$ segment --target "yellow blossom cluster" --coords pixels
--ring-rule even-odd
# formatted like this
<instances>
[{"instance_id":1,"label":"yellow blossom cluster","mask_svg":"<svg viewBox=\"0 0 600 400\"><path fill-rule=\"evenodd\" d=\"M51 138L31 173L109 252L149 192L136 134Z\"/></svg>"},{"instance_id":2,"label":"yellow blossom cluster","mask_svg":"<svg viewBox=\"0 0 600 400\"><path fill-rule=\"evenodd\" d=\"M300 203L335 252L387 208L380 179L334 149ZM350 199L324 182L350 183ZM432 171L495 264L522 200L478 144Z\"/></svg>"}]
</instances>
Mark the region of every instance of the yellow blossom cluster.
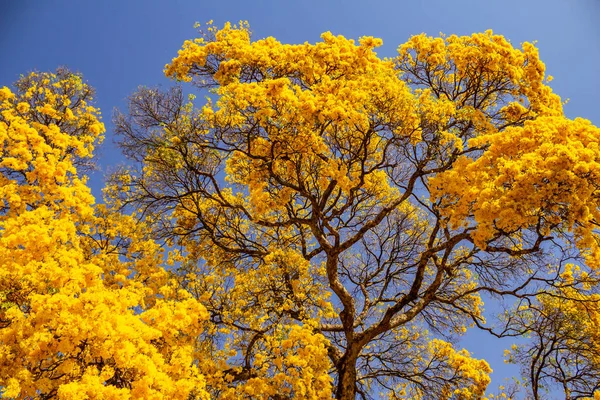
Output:
<instances>
[{"instance_id":1,"label":"yellow blossom cluster","mask_svg":"<svg viewBox=\"0 0 600 400\"><path fill-rule=\"evenodd\" d=\"M508 128L504 131L480 136L469 141L469 145L485 148L485 152L476 159L465 156L459 158L452 169L430 179L433 197L442 199L443 211L449 218L450 226L477 227L473 236L478 245L482 247L500 231L513 232L530 229L546 235L558 227L574 232L578 245L588 258L589 265L596 266L600 257L594 230L599 217L597 203L600 162L598 137L600 130L584 119L569 120L562 117L540 117L521 126Z\"/></svg>"},{"instance_id":2,"label":"yellow blossom cluster","mask_svg":"<svg viewBox=\"0 0 600 400\"><path fill-rule=\"evenodd\" d=\"M227 24L221 29L210 27L211 37L185 42L177 57L164 69L167 76L186 81L197 75L201 85L218 85L219 100L214 106L209 103L203 108L204 118L213 126L229 126L256 130L246 150L234 153L227 161L228 180L248 186L249 205L258 215L275 214L282 211L289 194L287 188L268 182L269 171L276 173L289 185L304 186L313 191L322 191L333 182L345 196L352 190L364 191L385 202L394 192L384 174L374 168L382 159L389 132L404 138L415 139L418 135L418 119L413 98L405 84L398 79L393 62L379 59L373 49L381 44L381 40L368 37L360 39L359 43L327 32L322 35L322 42L316 44L286 45L273 38L251 41L248 27L243 23L238 26ZM318 181L299 173L298 164L318 170ZM350 162L354 150L363 148L365 155L364 163ZM198 69L215 68L214 74L210 78L198 73Z\"/></svg>"},{"instance_id":3,"label":"yellow blossom cluster","mask_svg":"<svg viewBox=\"0 0 600 400\"><path fill-rule=\"evenodd\" d=\"M208 318L205 307L192 298L179 300L160 265L160 247L139 233L132 218L118 215L104 207L94 209L94 199L76 167L84 168L104 130L97 110L89 104L92 91L79 76L60 69L56 74L32 73L17 81L15 92L5 87L0 90L0 183L0 384L3 398L122 399L187 399L192 394L198 398L207 398L204 378L193 362L194 342L203 322ZM126 244L119 240L120 235L128 235Z\"/></svg>"}]
</instances>

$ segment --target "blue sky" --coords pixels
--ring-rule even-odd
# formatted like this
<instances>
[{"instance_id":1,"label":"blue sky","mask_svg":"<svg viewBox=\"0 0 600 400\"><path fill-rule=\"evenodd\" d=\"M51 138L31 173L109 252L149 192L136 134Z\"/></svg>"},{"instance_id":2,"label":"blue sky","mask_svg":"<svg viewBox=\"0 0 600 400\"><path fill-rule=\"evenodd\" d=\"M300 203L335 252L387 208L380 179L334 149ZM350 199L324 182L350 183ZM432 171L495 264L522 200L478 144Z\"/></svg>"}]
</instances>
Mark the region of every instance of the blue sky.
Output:
<instances>
[{"instance_id":1,"label":"blue sky","mask_svg":"<svg viewBox=\"0 0 600 400\"><path fill-rule=\"evenodd\" d=\"M195 35L194 22L204 22L213 19L218 26L226 21L249 20L255 39L272 36L283 42L315 42L324 30L354 38L370 35L382 38L385 44L379 51L380 56L393 56L397 47L412 35L424 32L433 36L441 32L449 34L466 34L491 29L506 36L516 45L524 41L536 40L548 73L555 77L551 87L564 99L571 99L564 109L568 117L585 117L599 126L600 82L600 0L520 0L392 1L264 0L245 1L139 0L87 0L74 1L46 0L0 0L0 86L9 85L22 74L35 69L40 71L53 70L62 65L82 73L87 81L97 89L97 105L102 109L107 129L107 138L99 153L99 170L91 179L94 194L99 197L104 174L123 160L113 143L110 120L114 107L124 108L126 98L139 85L169 85L162 73L163 67L176 53L183 41ZM502 363L502 348L510 344L497 342L480 333L472 332L460 343L478 356L487 358L495 369L493 386L499 384L503 378L516 372Z\"/></svg>"}]
</instances>

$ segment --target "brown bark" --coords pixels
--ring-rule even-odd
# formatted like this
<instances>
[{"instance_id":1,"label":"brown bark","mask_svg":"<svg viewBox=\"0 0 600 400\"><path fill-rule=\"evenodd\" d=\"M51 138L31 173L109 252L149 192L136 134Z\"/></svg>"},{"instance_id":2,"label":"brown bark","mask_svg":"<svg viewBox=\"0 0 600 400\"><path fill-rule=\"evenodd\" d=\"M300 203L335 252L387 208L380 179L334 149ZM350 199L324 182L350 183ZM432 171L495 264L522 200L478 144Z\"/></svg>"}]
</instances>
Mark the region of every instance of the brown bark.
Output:
<instances>
[{"instance_id":1,"label":"brown bark","mask_svg":"<svg viewBox=\"0 0 600 400\"><path fill-rule=\"evenodd\" d=\"M360 350L358 346L354 345L349 347L344 355L340 360L337 366L338 374L338 380L335 398L339 400L355 400L356 392L356 385L357 375L356 366L357 360Z\"/></svg>"}]
</instances>

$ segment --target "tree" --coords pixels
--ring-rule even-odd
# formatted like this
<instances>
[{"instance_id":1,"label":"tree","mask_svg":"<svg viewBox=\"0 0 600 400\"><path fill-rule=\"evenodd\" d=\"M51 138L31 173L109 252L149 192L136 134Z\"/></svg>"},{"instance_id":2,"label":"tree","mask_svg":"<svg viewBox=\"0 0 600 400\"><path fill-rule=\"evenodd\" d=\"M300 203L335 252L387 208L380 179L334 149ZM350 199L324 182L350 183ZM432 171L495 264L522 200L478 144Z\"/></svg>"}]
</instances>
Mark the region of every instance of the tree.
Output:
<instances>
[{"instance_id":1,"label":"tree","mask_svg":"<svg viewBox=\"0 0 600 400\"><path fill-rule=\"evenodd\" d=\"M465 37L452 36L437 38L417 35L400 47L397 58L383 60L373 51L382 41L367 36L356 42L326 32L317 44L286 45L273 38L251 41L248 25L210 27L199 38L187 41L165 71L168 76L211 93L200 108L177 86L166 91L142 88L131 97L128 114L116 114L115 123L124 151L138 165L112 180L120 201L142 213L158 239L180 251L177 273L181 285L206 306L214 329L202 338L222 379L208 378L214 395L258 396L258 381L264 398L328 398L328 376L333 379L333 393L337 399L372 398L381 394L395 398L479 398L489 382L489 365L454 347L453 340L473 324L500 336L510 334L485 325L480 295L544 302L544 292L558 297L596 302L597 286L561 291L565 264L556 261L557 254L566 254L590 275L598 276L599 130L588 121L564 117L560 99L549 87L536 47L525 42L520 50L492 31ZM295 329L303 329L303 341L324 345L329 359L315 362L322 352L314 350L292 361L275 351ZM303 378L302 387L283 379L280 374Z\"/></svg>"},{"instance_id":2,"label":"tree","mask_svg":"<svg viewBox=\"0 0 600 400\"><path fill-rule=\"evenodd\" d=\"M567 399L596 398L600 395L600 334L598 319L600 315L598 307L600 303L598 293L584 294L573 287L583 286L589 291L591 285L598 285L598 279L591 279L589 275L578 266L567 265L562 275L558 288L520 305L510 317L511 323L507 326L512 335L529 334L532 339L529 343L513 347L509 352L509 361L521 364L532 396L536 400L542 398L545 391L556 391L558 385L563 391Z\"/></svg>"},{"instance_id":3,"label":"tree","mask_svg":"<svg viewBox=\"0 0 600 400\"><path fill-rule=\"evenodd\" d=\"M527 42L519 50L491 31L466 37L412 37L393 59L380 59L374 50L382 41L367 36L356 42L327 32L317 44L285 45L272 38L252 41L247 23L208 28L199 38L187 42L164 72L176 80L192 83L208 97L200 104L179 85L166 90L141 88L130 97L128 112L115 114L115 130L132 165L111 177L105 190L106 204L95 205L83 175L104 128L90 103L93 91L78 75L60 69L56 74L34 73L0 91L0 180L0 384L3 398L76 399L115 398L231 399L484 398L491 366L456 346L456 340L472 325L498 336L531 335L531 343L511 350L512 360L527 366L528 389L537 397L545 385L557 383L573 398L599 396L597 380L598 261L599 129L584 119L566 119L559 96L552 93L536 48ZM482 295L517 303L494 327L484 320ZM575 366L562 362L567 355L578 359Z\"/></svg>"},{"instance_id":4,"label":"tree","mask_svg":"<svg viewBox=\"0 0 600 400\"><path fill-rule=\"evenodd\" d=\"M203 377L192 362L196 334L208 316L205 308L188 294L178 291L163 268L161 249L136 223L134 217L116 214L105 206L96 206L83 176L78 175L78 168L87 167L94 147L104 131L97 109L91 105L93 91L80 76L60 68L56 73L31 73L17 81L14 92L6 87L0 89L0 142L1 146L0 175L0 384L3 398L30 399L105 399L208 398Z\"/></svg>"}]
</instances>

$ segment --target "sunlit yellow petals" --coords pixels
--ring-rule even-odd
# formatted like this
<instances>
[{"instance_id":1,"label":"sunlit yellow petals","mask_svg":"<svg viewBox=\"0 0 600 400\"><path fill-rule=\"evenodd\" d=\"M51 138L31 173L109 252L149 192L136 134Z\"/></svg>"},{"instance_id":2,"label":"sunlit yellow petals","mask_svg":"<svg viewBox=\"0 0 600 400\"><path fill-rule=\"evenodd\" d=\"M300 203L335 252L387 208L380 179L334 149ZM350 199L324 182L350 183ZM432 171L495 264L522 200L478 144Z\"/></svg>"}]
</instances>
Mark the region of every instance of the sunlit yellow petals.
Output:
<instances>
[{"instance_id":1,"label":"sunlit yellow petals","mask_svg":"<svg viewBox=\"0 0 600 400\"><path fill-rule=\"evenodd\" d=\"M194 300L171 303L167 313L161 303L152 311L160 287L168 284L167 272L162 268L164 254L160 245L151 239L133 216L122 215L104 206L96 208L85 178L78 169L91 154L104 131L97 109L90 105L92 90L76 75L60 69L56 74L32 73L19 80L16 94L4 87L0 93L0 143L2 151L0 178L0 316L0 384L3 388L3 397L22 398L50 396L62 399L188 399L192 391L199 398L208 399L203 378L194 364L192 343L201 331L200 323L208 318L206 309ZM153 327L141 318L142 310L172 323L166 326ZM182 342L177 335L188 334L188 339Z\"/></svg>"},{"instance_id":2,"label":"sunlit yellow petals","mask_svg":"<svg viewBox=\"0 0 600 400\"><path fill-rule=\"evenodd\" d=\"M520 127L510 128L503 132L480 136L468 143L473 146L489 146L482 156L475 161L465 157L458 160L453 169L431 179L433 196L447 196L448 201L444 211L450 218L450 223L457 227L468 223L467 217L472 216L478 225L474 237L479 245L485 246L485 241L493 237L497 228L508 232L530 228L541 222L540 228L543 232L556 224L575 230L578 242L582 251L589 251L590 263L595 266L594 257L598 257L597 244L592 240L593 222L599 219L595 204L597 193L596 183L600 169L600 157L597 152L599 129L582 119L571 120L561 117L541 117Z\"/></svg>"}]
</instances>

